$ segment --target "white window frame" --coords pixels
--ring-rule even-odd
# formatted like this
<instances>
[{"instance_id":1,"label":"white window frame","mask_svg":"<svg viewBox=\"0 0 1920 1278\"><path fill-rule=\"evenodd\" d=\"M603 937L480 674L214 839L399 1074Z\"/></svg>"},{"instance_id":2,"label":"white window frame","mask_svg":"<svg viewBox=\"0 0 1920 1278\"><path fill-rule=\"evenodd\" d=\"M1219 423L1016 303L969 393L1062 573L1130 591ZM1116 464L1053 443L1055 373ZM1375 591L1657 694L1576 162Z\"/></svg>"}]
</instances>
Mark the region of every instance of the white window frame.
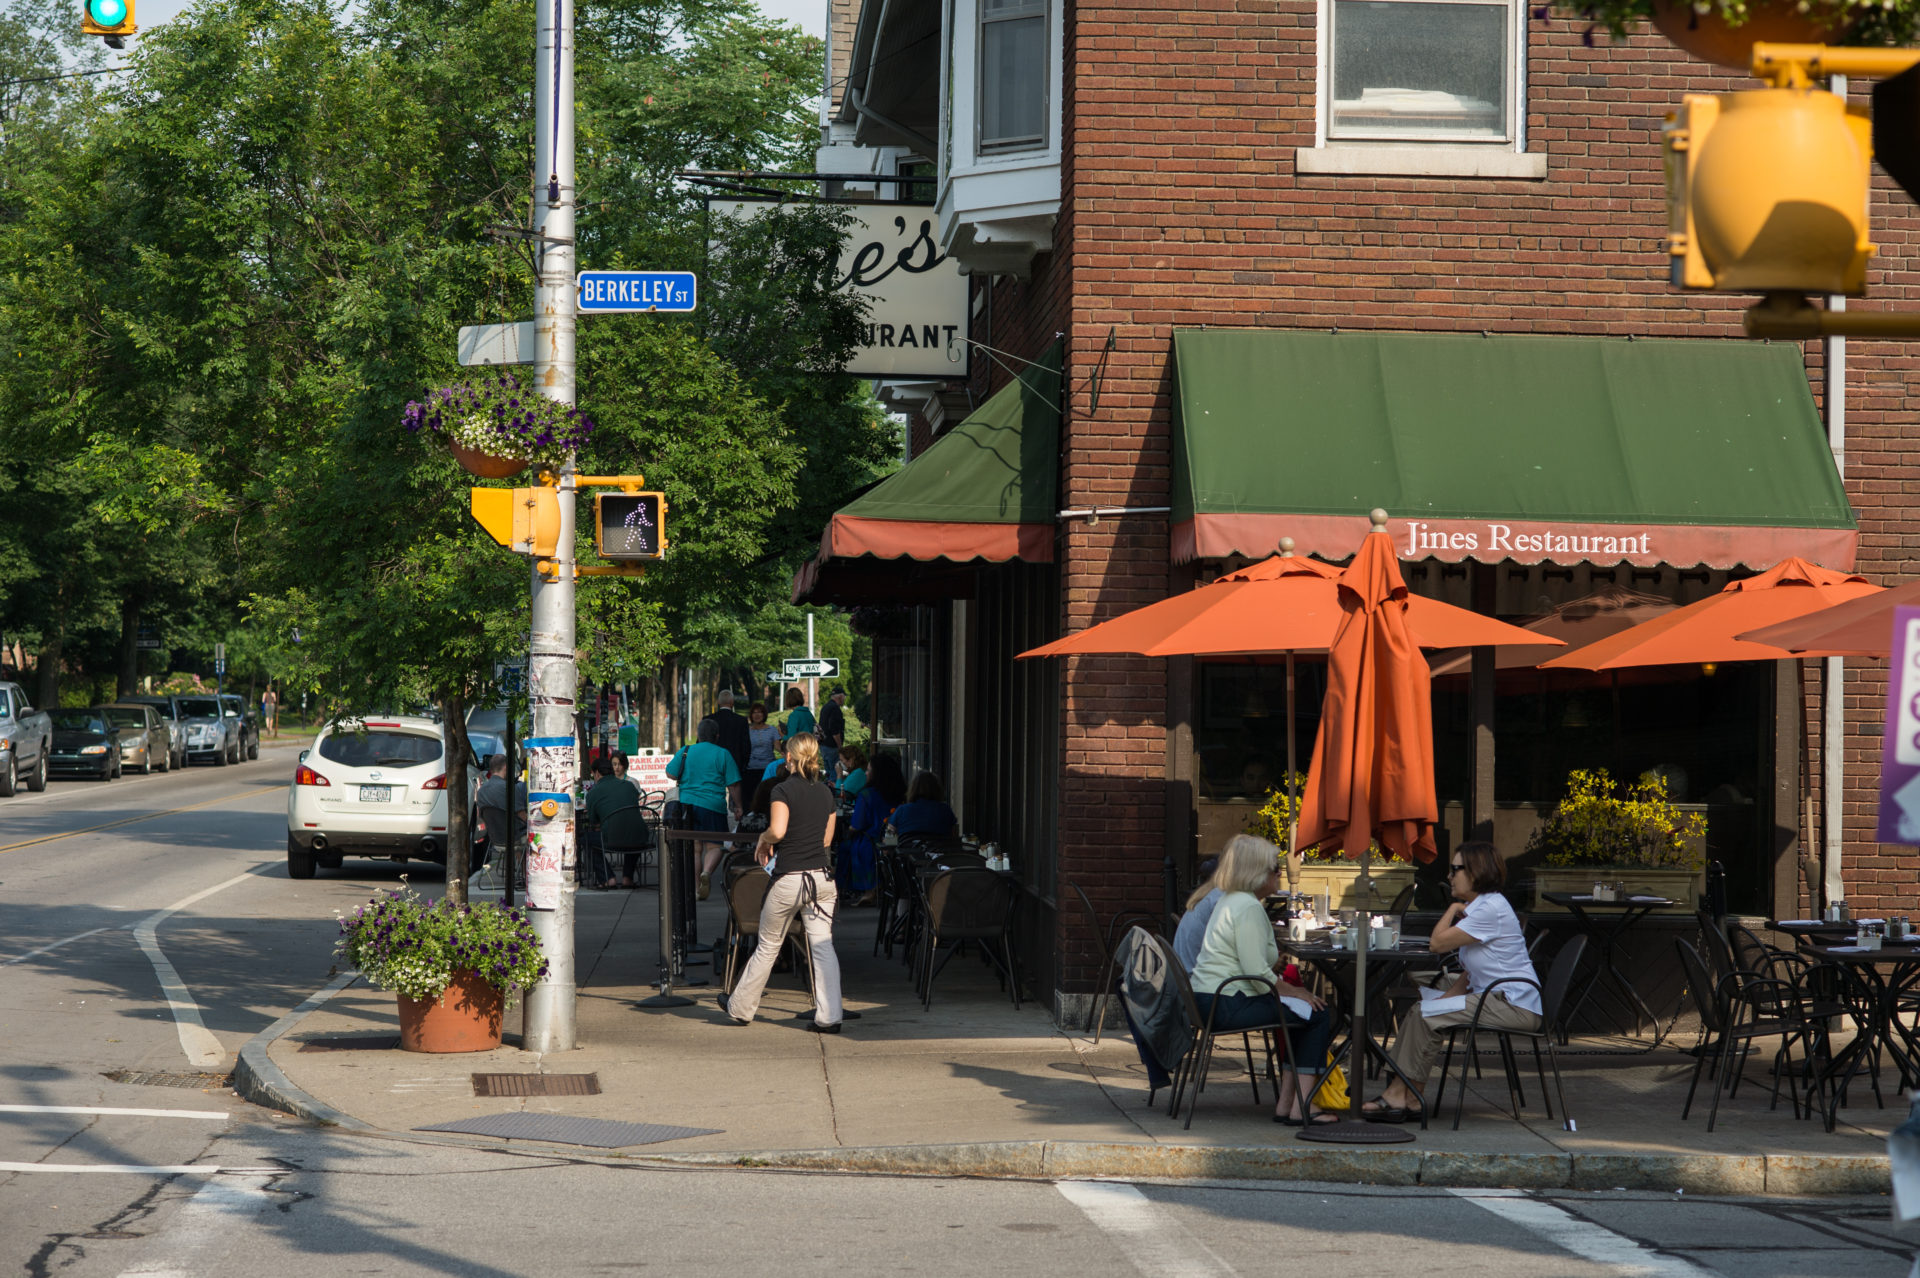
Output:
<instances>
[{"instance_id":1,"label":"white window frame","mask_svg":"<svg viewBox=\"0 0 1920 1278\"><path fill-rule=\"evenodd\" d=\"M1411 131L1386 138L1328 138L1332 109L1333 15L1335 0L1317 0L1316 32L1315 146L1296 150L1296 169L1303 173L1545 179L1546 155L1527 151L1528 63L1527 39L1529 11L1526 0L1504 0L1508 9L1508 112L1510 137L1479 139L1443 133L1425 137ZM1475 0L1425 0L1425 2L1461 3Z\"/></svg>"},{"instance_id":2,"label":"white window frame","mask_svg":"<svg viewBox=\"0 0 1920 1278\"><path fill-rule=\"evenodd\" d=\"M978 0L972 0L975 49L973 60L975 93L974 134L976 152L983 157L1017 154L1046 150L1051 146L1054 134L1052 57L1054 52L1053 13L1062 0L1021 0L1019 10L989 18L985 5ZM1041 131L1036 137L989 144L984 139L984 121L987 98L985 91L985 29L990 22L1034 19L1040 17L1044 41L1040 109Z\"/></svg>"}]
</instances>

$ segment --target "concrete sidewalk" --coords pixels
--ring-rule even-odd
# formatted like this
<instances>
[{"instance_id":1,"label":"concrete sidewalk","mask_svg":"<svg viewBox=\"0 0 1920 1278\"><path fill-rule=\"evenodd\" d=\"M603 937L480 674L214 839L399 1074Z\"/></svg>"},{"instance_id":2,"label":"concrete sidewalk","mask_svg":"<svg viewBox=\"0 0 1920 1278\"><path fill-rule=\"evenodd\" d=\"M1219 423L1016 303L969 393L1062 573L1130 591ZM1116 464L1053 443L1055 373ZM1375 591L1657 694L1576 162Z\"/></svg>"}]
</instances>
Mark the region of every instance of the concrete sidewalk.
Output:
<instances>
[{"instance_id":1,"label":"concrete sidewalk","mask_svg":"<svg viewBox=\"0 0 1920 1278\"><path fill-rule=\"evenodd\" d=\"M931 1010L922 1010L900 961L871 956L875 912L844 908L837 928L848 1008L863 1013L838 1036L809 1034L796 1016L810 1005L797 975L776 975L754 1025L735 1027L713 1005L717 984L676 991L697 999L696 1006L655 1011L635 1006L654 992L657 900L652 891L581 893L577 934L580 1050L544 1056L517 1048L518 1010L508 1013L508 1045L489 1053L448 1056L403 1053L394 1046L322 1051L331 1040L397 1036L395 997L355 981L312 1009L297 1009L244 1050L234 1086L256 1102L343 1126L402 1132L465 1118L515 1111L716 1129L716 1133L628 1149L626 1155L688 1162L985 1175L1207 1176L1478 1186L1667 1189L1729 1194L1887 1192L1886 1132L1905 1117L1905 1101L1889 1091L1882 1110L1863 1080L1835 1133L1782 1107L1771 1113L1765 1067L1755 1063L1736 1100L1723 1098L1716 1132L1706 1132L1707 1082L1688 1122L1679 1117L1694 1059L1673 1048L1631 1055L1621 1043L1576 1042L1560 1059L1576 1133L1545 1117L1531 1067L1523 1063L1525 1119L1512 1119L1497 1055L1484 1054L1485 1079L1472 1086L1461 1130L1451 1131L1452 1106L1411 1144L1369 1148L1308 1144L1271 1120L1271 1091L1256 1108L1243 1062L1222 1050L1190 1130L1146 1102L1145 1074L1125 1033L1098 1043L1057 1029L1036 1003L1015 1010L986 966L961 955L940 975ZM473 1073L597 1074L601 1095L502 1099L474 1095ZM717 899L700 907L701 942L721 934L725 908Z\"/></svg>"}]
</instances>

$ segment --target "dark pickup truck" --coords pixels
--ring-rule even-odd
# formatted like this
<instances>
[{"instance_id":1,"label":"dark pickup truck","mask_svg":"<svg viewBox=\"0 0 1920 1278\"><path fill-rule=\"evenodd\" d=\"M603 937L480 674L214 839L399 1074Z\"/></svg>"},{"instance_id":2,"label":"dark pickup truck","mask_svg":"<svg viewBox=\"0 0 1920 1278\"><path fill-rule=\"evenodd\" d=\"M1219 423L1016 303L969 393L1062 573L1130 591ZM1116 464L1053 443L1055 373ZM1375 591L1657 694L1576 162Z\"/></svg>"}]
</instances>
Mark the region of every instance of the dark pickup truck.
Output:
<instances>
[{"instance_id":1,"label":"dark pickup truck","mask_svg":"<svg viewBox=\"0 0 1920 1278\"><path fill-rule=\"evenodd\" d=\"M37 792L46 790L52 737L52 724L48 715L33 708L23 689L16 684L0 682L0 798L13 797L22 778L28 789Z\"/></svg>"}]
</instances>

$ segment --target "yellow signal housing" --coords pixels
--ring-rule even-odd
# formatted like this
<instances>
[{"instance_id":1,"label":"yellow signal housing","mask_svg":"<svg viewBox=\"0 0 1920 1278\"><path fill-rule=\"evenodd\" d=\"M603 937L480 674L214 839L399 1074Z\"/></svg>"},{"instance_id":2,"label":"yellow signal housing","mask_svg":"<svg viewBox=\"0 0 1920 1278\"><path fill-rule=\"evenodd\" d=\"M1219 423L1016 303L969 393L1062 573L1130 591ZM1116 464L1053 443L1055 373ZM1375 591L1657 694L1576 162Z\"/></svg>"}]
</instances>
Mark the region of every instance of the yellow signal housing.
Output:
<instances>
[{"instance_id":1,"label":"yellow signal housing","mask_svg":"<svg viewBox=\"0 0 1920 1278\"><path fill-rule=\"evenodd\" d=\"M556 552L560 526L557 490L543 486L517 489L472 488L470 510L473 517L496 542L518 553L549 556Z\"/></svg>"},{"instance_id":2,"label":"yellow signal housing","mask_svg":"<svg viewBox=\"0 0 1920 1278\"><path fill-rule=\"evenodd\" d=\"M109 37L108 44L113 47L125 47L120 38L137 32L135 0L83 0L80 30L82 34Z\"/></svg>"},{"instance_id":3,"label":"yellow signal housing","mask_svg":"<svg viewBox=\"0 0 1920 1278\"><path fill-rule=\"evenodd\" d=\"M1669 220L1668 246L1672 283L1679 288L1746 293L1795 292L1857 295L1865 291L1866 265L1875 248L1869 240L1868 207L1872 153L1870 117L1829 92L1804 87L1764 89L1723 95L1688 95L1663 129Z\"/></svg>"}]
</instances>

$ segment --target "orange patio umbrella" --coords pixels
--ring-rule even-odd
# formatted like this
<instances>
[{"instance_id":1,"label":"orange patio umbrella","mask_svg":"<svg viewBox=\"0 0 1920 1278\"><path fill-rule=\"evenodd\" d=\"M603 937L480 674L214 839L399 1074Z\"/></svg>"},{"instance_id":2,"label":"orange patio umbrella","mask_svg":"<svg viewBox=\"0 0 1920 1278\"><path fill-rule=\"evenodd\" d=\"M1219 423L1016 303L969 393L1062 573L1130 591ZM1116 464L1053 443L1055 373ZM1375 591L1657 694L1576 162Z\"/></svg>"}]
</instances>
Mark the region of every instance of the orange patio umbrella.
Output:
<instances>
[{"instance_id":1,"label":"orange patio umbrella","mask_svg":"<svg viewBox=\"0 0 1920 1278\"><path fill-rule=\"evenodd\" d=\"M1375 839L1394 854L1426 862L1436 855L1433 827L1439 818L1434 776L1429 668L1412 631L1410 600L1390 538L1384 533L1385 513L1373 512L1375 528L1338 582L1343 618L1329 651L1327 695L1301 805L1300 839L1306 847L1337 847L1361 859L1363 892L1370 876L1371 845ZM1303 1129L1303 1138L1372 1143L1410 1138L1410 1134L1366 1123L1360 1113L1367 1041L1366 956L1371 929L1364 911L1358 926L1353 1027L1349 1040L1349 1120L1328 1127Z\"/></svg>"},{"instance_id":2,"label":"orange patio umbrella","mask_svg":"<svg viewBox=\"0 0 1920 1278\"><path fill-rule=\"evenodd\" d=\"M1920 604L1920 580L1864 596L1788 621L1775 623L1737 636L1741 640L1778 647L1796 656L1858 656L1885 657L1891 654L1894 608Z\"/></svg>"},{"instance_id":3,"label":"orange patio umbrella","mask_svg":"<svg viewBox=\"0 0 1920 1278\"><path fill-rule=\"evenodd\" d=\"M1673 610L1676 606L1672 600L1607 583L1580 597L1559 605L1540 617L1522 623L1522 628L1559 641L1560 647L1550 646L1545 638L1530 646L1501 647L1496 660L1497 670L1531 669L1565 651L1579 648ZM1440 653L1430 662L1432 677L1437 678L1470 673L1471 652Z\"/></svg>"},{"instance_id":4,"label":"orange patio umbrella","mask_svg":"<svg viewBox=\"0 0 1920 1278\"><path fill-rule=\"evenodd\" d=\"M1643 666L1792 658L1801 654L1745 638L1748 631L1883 592L1861 576L1828 569L1793 556L1757 576L1729 583L1721 592L1541 663L1543 669L1561 668L1603 670Z\"/></svg>"}]
</instances>

